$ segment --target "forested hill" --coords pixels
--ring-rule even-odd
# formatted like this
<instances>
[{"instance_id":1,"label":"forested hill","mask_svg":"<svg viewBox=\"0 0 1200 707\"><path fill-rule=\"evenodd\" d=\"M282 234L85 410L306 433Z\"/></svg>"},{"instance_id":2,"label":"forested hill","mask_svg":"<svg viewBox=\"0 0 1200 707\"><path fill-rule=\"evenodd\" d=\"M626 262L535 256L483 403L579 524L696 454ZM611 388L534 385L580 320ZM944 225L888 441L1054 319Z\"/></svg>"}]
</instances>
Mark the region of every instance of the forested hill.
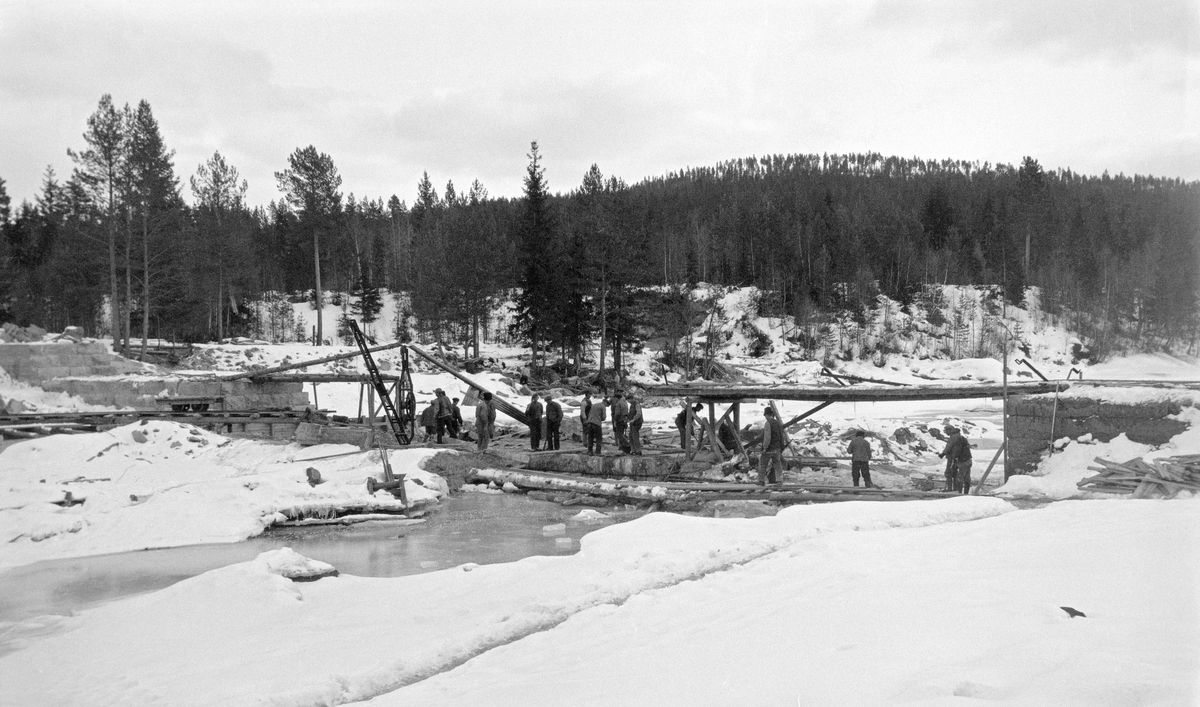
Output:
<instances>
[{"instance_id":1,"label":"forested hill","mask_svg":"<svg viewBox=\"0 0 1200 707\"><path fill-rule=\"evenodd\" d=\"M860 155L791 155L741 159L645 181L632 188L644 206L649 233L657 246L648 257L666 264L659 274L686 272L703 281L752 284L783 292L788 303L807 303L824 308L845 304L845 298L868 302L877 290L903 301L916 285L934 283L1003 284L1015 300L1028 284L1042 286L1048 307L1065 306L1100 318L1124 321L1167 337L1190 334L1197 314L1197 274L1200 270L1200 183L1138 176L1085 176L1066 170L1045 172L1034 158L1025 158L1019 167L952 161L929 161L866 154Z\"/></svg>"},{"instance_id":2,"label":"forested hill","mask_svg":"<svg viewBox=\"0 0 1200 707\"><path fill-rule=\"evenodd\" d=\"M856 310L882 292L904 302L925 283L994 284L1018 300L1028 284L1042 286L1044 307L1068 309L1084 335L1114 330L1151 343L1195 338L1200 247L1200 182L1046 171L1031 157L1015 166L860 155L794 155L743 159L628 184L593 167L574 188L577 175L546 174L534 143L521 199L493 199L478 181L463 191L422 178L411 207L402 198L357 197L343 186L333 158L312 146L298 148L278 166L279 200L262 206L245 203L246 183L219 152L197 167L177 165L147 102L121 108L105 95L70 152L75 169L62 180L48 167L35 202L11 205L0 178L0 319L57 329L70 324L135 340L144 336L202 340L251 331L251 303L271 292L369 292L381 287L412 293L410 306L422 329L436 336L468 332L511 287L520 287L520 334L544 347L568 352L601 331L630 332L630 289L638 285L753 284L776 294L770 305L811 322L834 311ZM105 301L116 304L115 325L102 316Z\"/></svg>"}]
</instances>

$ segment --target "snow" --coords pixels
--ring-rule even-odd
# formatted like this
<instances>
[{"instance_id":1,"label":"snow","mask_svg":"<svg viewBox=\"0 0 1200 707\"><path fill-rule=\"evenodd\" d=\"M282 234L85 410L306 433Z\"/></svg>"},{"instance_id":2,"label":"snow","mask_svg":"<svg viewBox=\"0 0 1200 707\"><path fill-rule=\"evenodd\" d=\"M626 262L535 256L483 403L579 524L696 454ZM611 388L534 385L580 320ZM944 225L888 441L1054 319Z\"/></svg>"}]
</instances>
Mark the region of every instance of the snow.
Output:
<instances>
[{"instance_id":1,"label":"snow","mask_svg":"<svg viewBox=\"0 0 1200 707\"><path fill-rule=\"evenodd\" d=\"M1079 502L1020 512L997 498L961 497L947 500L890 504L865 502L791 507L773 517L717 520L658 513L586 535L576 556L531 558L510 564L472 565L389 580L342 576L297 585L272 572L263 558L206 573L155 593L117 601L66 619L66 631L38 638L0 660L0 702L7 704L313 705L368 700L377 705L502 704L951 704L963 696L1014 705L1193 704L1197 667L1196 559L1200 550L1199 501ZM1083 611L1087 618L1068 618L1061 605Z\"/></svg>"},{"instance_id":2,"label":"snow","mask_svg":"<svg viewBox=\"0 0 1200 707\"><path fill-rule=\"evenodd\" d=\"M200 543L236 542L258 534L286 516L314 515L349 506L363 506L375 510L399 510L400 502L387 492L366 493L365 477L382 473L378 452L361 453L350 445L323 445L304 447L244 439L231 440L195 427L164 421L129 424L107 432L38 438L14 444L0 454L0 568L22 565L40 560ZM418 468L434 449L391 450L388 456L396 474L407 474L405 487L411 504L418 508L434 503L449 491L443 478ZM308 484L305 469L316 466L325 482L314 487ZM68 492L85 503L66 507L55 505ZM352 454L323 459L315 458L348 453Z\"/></svg>"}]
</instances>

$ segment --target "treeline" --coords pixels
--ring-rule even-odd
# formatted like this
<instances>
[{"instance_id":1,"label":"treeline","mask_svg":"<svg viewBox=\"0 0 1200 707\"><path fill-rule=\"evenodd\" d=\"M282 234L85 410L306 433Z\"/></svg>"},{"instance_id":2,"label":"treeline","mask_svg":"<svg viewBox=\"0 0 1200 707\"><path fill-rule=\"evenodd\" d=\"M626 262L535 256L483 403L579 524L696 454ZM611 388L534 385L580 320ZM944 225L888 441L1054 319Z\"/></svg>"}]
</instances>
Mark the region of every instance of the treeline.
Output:
<instances>
[{"instance_id":1,"label":"treeline","mask_svg":"<svg viewBox=\"0 0 1200 707\"><path fill-rule=\"evenodd\" d=\"M533 347L537 360L578 362L598 336L603 357L619 358L648 312L634 297L644 286L664 286L655 324L687 329L686 287L697 282L759 285L772 312L812 324L836 314L867 312L881 293L905 303L931 283L999 285L1016 302L1029 284L1042 287L1045 307L1072 313L1074 326L1098 348L1119 336L1163 344L1196 337L1200 256L1200 183L1171 179L1047 172L1031 157L1013 166L861 155L792 155L742 159L629 184L592 167L575 188L552 194L534 142L521 199L493 199L477 180L463 192L449 182L440 191L425 174L410 207L395 194L385 199L345 194L333 159L312 146L295 149L275 175L281 198L262 207L245 203L246 183L219 152L181 180L148 103L119 108L105 95L71 154L75 168L63 182L48 167L37 199L13 207L0 184L0 319L57 329L72 323L119 339L126 350L147 337L205 340L255 331L265 293L304 292L318 306L323 292L353 293L361 316L371 316L381 287L408 292L406 319L392 334L404 336L415 321L419 335L466 348L476 341L496 303L518 292L514 332ZM323 322L319 340L334 339L333 322Z\"/></svg>"}]
</instances>

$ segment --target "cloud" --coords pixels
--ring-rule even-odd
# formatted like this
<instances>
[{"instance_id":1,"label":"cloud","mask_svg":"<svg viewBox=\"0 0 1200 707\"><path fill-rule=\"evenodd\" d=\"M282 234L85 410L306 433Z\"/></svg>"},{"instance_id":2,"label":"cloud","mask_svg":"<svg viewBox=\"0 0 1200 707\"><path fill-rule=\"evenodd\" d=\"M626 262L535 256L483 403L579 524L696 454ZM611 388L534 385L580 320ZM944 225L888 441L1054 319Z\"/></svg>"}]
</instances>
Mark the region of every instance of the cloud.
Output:
<instances>
[{"instance_id":1,"label":"cloud","mask_svg":"<svg viewBox=\"0 0 1200 707\"><path fill-rule=\"evenodd\" d=\"M1027 51L1048 51L1059 59L1102 57L1124 61L1159 51L1181 56L1200 54L1200 6L1191 0L1010 0L1004 2L939 0L897 0L879 3L866 21L867 26L889 30L899 28L918 29L925 28L941 33L945 42L959 49L978 51L978 43L983 42L999 48Z\"/></svg>"}]
</instances>

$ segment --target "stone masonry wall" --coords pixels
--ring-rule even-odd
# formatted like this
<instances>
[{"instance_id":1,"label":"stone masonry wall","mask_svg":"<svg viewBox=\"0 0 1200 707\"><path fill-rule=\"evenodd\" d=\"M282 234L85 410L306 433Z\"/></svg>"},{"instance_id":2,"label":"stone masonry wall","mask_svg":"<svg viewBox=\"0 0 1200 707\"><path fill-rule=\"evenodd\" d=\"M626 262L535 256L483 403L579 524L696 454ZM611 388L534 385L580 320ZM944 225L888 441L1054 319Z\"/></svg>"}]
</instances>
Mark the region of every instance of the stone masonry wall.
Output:
<instances>
[{"instance_id":1,"label":"stone masonry wall","mask_svg":"<svg viewBox=\"0 0 1200 707\"><path fill-rule=\"evenodd\" d=\"M51 343L0 343L0 367L16 380L38 386L51 379L73 376L111 376L135 373L142 374L154 369L145 365L113 354L105 343L98 341L75 343L65 340Z\"/></svg>"},{"instance_id":2,"label":"stone masonry wall","mask_svg":"<svg viewBox=\"0 0 1200 707\"><path fill-rule=\"evenodd\" d=\"M1112 402L1103 399L1104 388L1080 388L1069 395L1060 395L1055 413L1055 396L1051 394L1010 398L1007 410L1008 460L1013 473L1028 473L1036 468L1042 454L1050 449L1052 441L1065 437L1076 438L1088 434L1105 443L1123 433L1133 442L1157 445L1165 443L1188 427L1187 422L1169 418L1196 404L1193 398L1164 392L1161 398L1131 402Z\"/></svg>"},{"instance_id":3,"label":"stone masonry wall","mask_svg":"<svg viewBox=\"0 0 1200 707\"><path fill-rule=\"evenodd\" d=\"M51 391L64 392L78 397L91 404L146 410L162 409L155 399L161 396L176 397L223 397L225 410L264 409L303 409L309 405L309 398L300 383L273 382L260 384L244 380L222 381L194 376L157 374L156 368L114 355L104 342L93 341L80 343L0 343L0 367L15 379Z\"/></svg>"},{"instance_id":4,"label":"stone masonry wall","mask_svg":"<svg viewBox=\"0 0 1200 707\"><path fill-rule=\"evenodd\" d=\"M165 409L157 401L158 397L205 398L224 397L224 410L271 409L303 409L309 405L309 398L301 383L272 382L259 384L244 380L234 381L221 381L191 377L151 377L139 376L120 378L60 378L44 382L40 386L49 391L60 391L79 397L92 404L147 410ZM209 409L220 410L222 406L218 404Z\"/></svg>"}]
</instances>

